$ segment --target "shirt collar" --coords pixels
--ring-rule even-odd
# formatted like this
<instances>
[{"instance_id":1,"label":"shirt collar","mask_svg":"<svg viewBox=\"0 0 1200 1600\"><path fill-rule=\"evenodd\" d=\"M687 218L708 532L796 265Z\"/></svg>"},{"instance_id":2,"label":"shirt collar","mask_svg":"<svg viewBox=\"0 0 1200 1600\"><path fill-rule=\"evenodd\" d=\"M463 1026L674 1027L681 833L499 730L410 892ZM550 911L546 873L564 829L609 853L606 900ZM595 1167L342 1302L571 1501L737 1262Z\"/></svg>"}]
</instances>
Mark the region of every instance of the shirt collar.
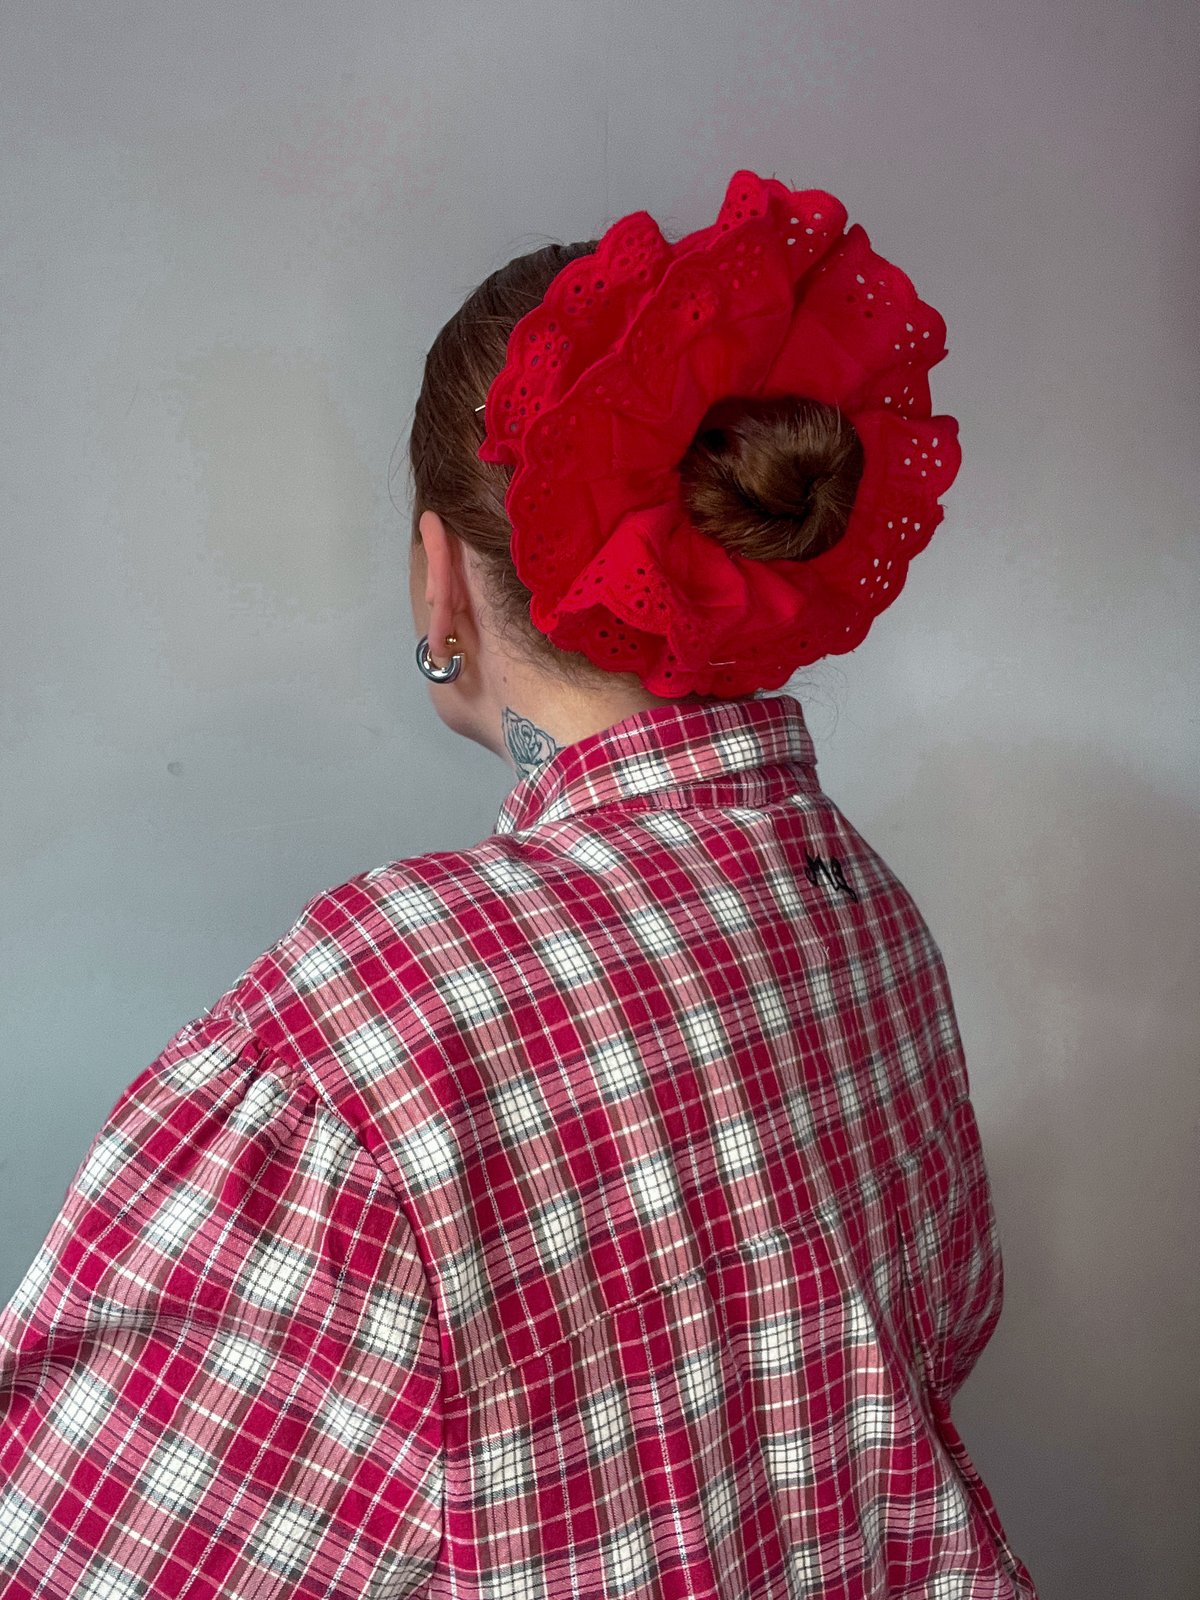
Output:
<instances>
[{"instance_id":1,"label":"shirt collar","mask_svg":"<svg viewBox=\"0 0 1200 1600\"><path fill-rule=\"evenodd\" d=\"M646 708L556 751L548 761L515 784L502 803L494 832L505 835L635 796L658 795L660 805L696 803L693 786L708 785L705 802L720 805L762 805L802 788L817 791L816 756L800 703L790 694L779 693L722 701L675 703Z\"/></svg>"}]
</instances>

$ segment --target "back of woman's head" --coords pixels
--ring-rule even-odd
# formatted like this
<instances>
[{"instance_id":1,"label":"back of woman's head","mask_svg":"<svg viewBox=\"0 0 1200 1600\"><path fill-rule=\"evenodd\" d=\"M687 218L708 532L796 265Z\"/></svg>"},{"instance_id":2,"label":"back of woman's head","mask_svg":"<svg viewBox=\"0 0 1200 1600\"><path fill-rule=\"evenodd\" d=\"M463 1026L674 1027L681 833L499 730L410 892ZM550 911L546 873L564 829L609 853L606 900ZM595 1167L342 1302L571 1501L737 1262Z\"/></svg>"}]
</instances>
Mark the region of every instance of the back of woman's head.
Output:
<instances>
[{"instance_id":1,"label":"back of woman's head","mask_svg":"<svg viewBox=\"0 0 1200 1600\"><path fill-rule=\"evenodd\" d=\"M516 258L487 277L445 324L428 351L410 435L414 540L422 512L432 509L477 557L488 584L491 622L518 653L548 673L580 685L609 677L581 654L558 649L530 620L530 591L513 567L505 497L512 469L477 459L486 431L482 406L492 381L505 365L509 335L517 322L540 302L553 279L572 259L595 252L599 240L550 245ZM693 525L731 552L754 560L808 560L836 544L846 529L863 465L863 449L853 426L836 407L802 397L733 397L720 399L706 414L678 467L684 502Z\"/></svg>"}]
</instances>

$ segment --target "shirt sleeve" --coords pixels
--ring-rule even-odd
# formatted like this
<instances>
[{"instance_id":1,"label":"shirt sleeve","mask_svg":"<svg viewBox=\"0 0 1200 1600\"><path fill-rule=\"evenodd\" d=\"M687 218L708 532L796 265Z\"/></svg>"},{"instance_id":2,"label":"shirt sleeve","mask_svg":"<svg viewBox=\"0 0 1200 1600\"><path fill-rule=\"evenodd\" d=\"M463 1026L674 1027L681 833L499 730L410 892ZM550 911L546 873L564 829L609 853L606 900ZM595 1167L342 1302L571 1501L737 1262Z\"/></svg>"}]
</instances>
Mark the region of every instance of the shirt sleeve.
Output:
<instances>
[{"instance_id":1,"label":"shirt sleeve","mask_svg":"<svg viewBox=\"0 0 1200 1600\"><path fill-rule=\"evenodd\" d=\"M1003 1306L1003 1259L978 1127L971 1101L965 1097L952 1109L937 1138L929 1141L907 1184L904 1261L929 1388L937 1404L946 1412L995 1330Z\"/></svg>"},{"instance_id":2,"label":"shirt sleeve","mask_svg":"<svg viewBox=\"0 0 1200 1600\"><path fill-rule=\"evenodd\" d=\"M375 1160L303 1073L278 1060L240 1021L207 1015L183 1029L120 1098L73 1179L46 1240L0 1319L0 1592L8 1600L344 1600L423 1594L441 1543L443 1469L438 1328L425 1272L410 1227Z\"/></svg>"}]
</instances>

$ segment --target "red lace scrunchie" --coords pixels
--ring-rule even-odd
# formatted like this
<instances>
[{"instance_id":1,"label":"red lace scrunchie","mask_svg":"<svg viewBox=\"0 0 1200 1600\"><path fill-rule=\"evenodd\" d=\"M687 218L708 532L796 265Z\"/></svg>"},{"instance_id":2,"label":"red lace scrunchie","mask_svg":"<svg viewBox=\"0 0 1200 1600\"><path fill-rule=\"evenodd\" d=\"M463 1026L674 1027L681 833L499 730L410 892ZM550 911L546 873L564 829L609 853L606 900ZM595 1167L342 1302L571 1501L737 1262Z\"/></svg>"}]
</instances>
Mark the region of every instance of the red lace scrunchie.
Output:
<instances>
[{"instance_id":1,"label":"red lace scrunchie","mask_svg":"<svg viewBox=\"0 0 1200 1600\"><path fill-rule=\"evenodd\" d=\"M939 501L960 467L957 422L931 414L928 372L946 353L944 321L919 299L907 275L875 253L857 223L844 233L845 207L823 190L794 191L742 169L732 176L717 222L670 245L646 211L629 214L606 231L594 253L571 261L509 336L505 366L488 389L480 461L514 466L505 501L515 570L532 594L530 620L556 644L610 671L634 673L651 693L674 699L690 693L732 698L782 685L801 665L855 648L904 585L908 563L927 543L943 515ZM690 523L677 468L712 403L734 396L806 396L839 407L857 430L866 460L842 540L812 559L759 561L731 553Z\"/></svg>"}]
</instances>

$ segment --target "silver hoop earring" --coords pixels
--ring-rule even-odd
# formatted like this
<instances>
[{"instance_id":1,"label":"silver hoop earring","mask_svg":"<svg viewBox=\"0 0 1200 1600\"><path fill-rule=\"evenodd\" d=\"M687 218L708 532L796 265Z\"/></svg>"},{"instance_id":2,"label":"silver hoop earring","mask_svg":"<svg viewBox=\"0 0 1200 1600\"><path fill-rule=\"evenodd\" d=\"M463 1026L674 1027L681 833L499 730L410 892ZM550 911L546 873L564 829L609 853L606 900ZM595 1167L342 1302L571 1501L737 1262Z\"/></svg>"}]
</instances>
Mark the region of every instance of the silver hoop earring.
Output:
<instances>
[{"instance_id":1,"label":"silver hoop earring","mask_svg":"<svg viewBox=\"0 0 1200 1600\"><path fill-rule=\"evenodd\" d=\"M436 683L446 683L454 681L460 674L465 657L462 653L456 652L446 667L437 667L431 657L428 647L428 634L419 639L416 649L416 662L423 675L429 680Z\"/></svg>"}]
</instances>

